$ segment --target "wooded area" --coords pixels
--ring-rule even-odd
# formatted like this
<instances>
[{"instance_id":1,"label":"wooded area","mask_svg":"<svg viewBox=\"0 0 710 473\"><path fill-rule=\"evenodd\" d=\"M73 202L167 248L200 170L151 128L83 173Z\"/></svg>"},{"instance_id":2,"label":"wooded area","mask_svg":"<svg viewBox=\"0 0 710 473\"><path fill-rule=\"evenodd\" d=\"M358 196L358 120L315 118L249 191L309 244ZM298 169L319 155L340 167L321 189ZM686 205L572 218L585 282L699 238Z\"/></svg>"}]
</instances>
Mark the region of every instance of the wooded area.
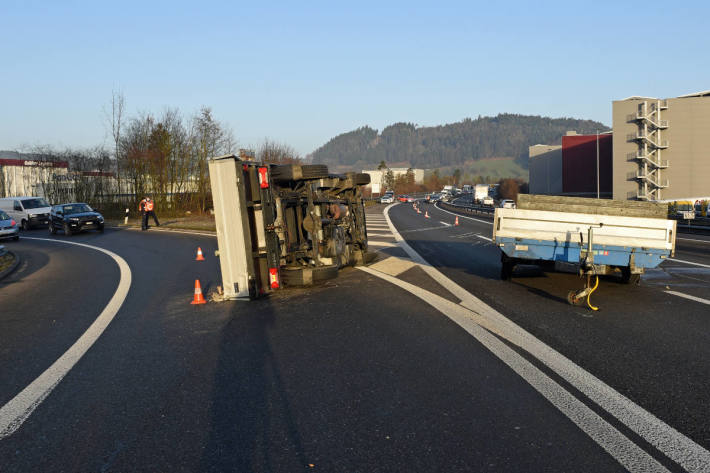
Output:
<instances>
[{"instance_id":1,"label":"wooded area","mask_svg":"<svg viewBox=\"0 0 710 473\"><path fill-rule=\"evenodd\" d=\"M563 135L570 129L584 134L607 131L608 127L599 122L569 118L553 118L512 114L500 114L495 117L468 118L460 122L434 127L418 127L410 123L397 123L383 129L381 133L367 126L336 136L312 153L313 162L331 165L346 165L363 169L375 165L381 161L388 163L407 163L408 167L423 168L437 168L442 166L459 165L466 161L492 157L514 157L521 166L527 169L528 147L535 144L559 144Z\"/></svg>"}]
</instances>

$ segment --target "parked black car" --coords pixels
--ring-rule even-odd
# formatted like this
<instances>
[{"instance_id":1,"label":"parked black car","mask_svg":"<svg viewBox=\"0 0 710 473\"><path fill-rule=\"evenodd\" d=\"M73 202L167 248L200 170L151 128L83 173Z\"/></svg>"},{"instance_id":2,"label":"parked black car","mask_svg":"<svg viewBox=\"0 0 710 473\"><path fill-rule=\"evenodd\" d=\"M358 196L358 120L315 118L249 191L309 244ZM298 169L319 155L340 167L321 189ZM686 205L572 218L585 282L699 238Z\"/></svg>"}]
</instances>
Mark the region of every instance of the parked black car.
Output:
<instances>
[{"instance_id":1,"label":"parked black car","mask_svg":"<svg viewBox=\"0 0 710 473\"><path fill-rule=\"evenodd\" d=\"M83 230L97 230L103 234L104 228L104 218L100 213L95 211L86 203L67 203L53 206L50 213L49 230L51 234L55 234L57 230L62 229L67 236Z\"/></svg>"}]
</instances>

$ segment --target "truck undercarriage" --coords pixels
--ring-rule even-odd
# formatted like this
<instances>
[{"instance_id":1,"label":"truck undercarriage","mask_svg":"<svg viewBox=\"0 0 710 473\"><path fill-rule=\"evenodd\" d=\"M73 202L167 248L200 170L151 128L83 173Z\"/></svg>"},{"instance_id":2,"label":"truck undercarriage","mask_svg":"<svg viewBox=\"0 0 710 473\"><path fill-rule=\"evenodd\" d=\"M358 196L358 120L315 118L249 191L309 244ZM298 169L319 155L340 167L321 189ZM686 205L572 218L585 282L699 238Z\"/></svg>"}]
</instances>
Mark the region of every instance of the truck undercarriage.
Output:
<instances>
[{"instance_id":1,"label":"truck undercarriage","mask_svg":"<svg viewBox=\"0 0 710 473\"><path fill-rule=\"evenodd\" d=\"M361 187L369 183L369 175L356 173L330 174L326 165L266 164L243 160L231 155L211 159L209 165L225 298L256 298L283 286L306 285L336 276L339 269L348 265L362 264L368 261L366 223Z\"/></svg>"}]
</instances>

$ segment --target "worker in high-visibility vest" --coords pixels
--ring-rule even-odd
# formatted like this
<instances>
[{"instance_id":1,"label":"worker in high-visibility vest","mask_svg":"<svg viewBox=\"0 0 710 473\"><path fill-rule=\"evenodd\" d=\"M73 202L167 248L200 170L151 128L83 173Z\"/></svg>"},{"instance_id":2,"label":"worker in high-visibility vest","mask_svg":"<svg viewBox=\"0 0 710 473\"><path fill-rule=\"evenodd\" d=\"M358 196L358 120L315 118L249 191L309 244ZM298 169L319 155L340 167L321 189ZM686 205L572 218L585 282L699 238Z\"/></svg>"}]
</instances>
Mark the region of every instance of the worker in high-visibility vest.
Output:
<instances>
[{"instance_id":1,"label":"worker in high-visibility vest","mask_svg":"<svg viewBox=\"0 0 710 473\"><path fill-rule=\"evenodd\" d=\"M142 220L141 227L144 231L148 229L148 220L149 216L152 216L156 226L160 226L159 222L156 215L154 211L154 203L150 197L146 196L139 204L139 209L142 214Z\"/></svg>"}]
</instances>

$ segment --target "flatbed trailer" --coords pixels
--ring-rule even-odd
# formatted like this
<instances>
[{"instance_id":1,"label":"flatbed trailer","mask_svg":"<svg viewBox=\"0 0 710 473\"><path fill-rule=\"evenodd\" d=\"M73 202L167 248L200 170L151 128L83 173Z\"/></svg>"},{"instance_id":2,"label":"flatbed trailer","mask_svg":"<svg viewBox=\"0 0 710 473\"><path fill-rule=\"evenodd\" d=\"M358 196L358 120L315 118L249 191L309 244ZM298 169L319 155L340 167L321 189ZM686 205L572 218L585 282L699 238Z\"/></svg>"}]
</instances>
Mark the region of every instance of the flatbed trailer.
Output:
<instances>
[{"instance_id":1,"label":"flatbed trailer","mask_svg":"<svg viewBox=\"0 0 710 473\"><path fill-rule=\"evenodd\" d=\"M584 289L568 295L570 303L577 303L591 292L591 277L608 274L619 274L624 282L637 282L645 269L656 267L675 253L676 221L668 219L664 205L647 202L631 202L549 196L520 195L517 209L496 208L494 216L493 241L500 248L502 264L501 279L510 279L516 264L535 264L545 267L554 266L558 268L572 265L587 282Z\"/></svg>"}]
</instances>

